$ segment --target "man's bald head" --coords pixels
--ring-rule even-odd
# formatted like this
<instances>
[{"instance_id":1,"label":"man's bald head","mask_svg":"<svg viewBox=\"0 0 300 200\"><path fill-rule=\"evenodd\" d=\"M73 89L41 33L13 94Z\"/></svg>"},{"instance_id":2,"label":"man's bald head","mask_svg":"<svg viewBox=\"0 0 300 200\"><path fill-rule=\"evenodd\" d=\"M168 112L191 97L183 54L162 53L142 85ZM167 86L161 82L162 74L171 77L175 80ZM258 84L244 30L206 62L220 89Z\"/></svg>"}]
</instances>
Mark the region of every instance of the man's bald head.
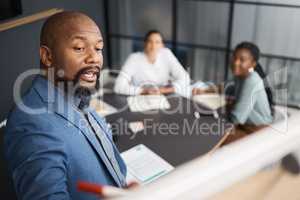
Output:
<instances>
[{"instance_id":1,"label":"man's bald head","mask_svg":"<svg viewBox=\"0 0 300 200\"><path fill-rule=\"evenodd\" d=\"M102 52L104 44L99 28L93 20L83 13L71 11L67 11L54 15L47 19L42 28L40 39L41 40L40 49L40 60L41 68L46 70L46 74L48 78L54 77L56 81L61 80L65 82L69 81L79 83L80 86L90 88L95 88L103 62L103 57Z\"/></svg>"},{"instance_id":2,"label":"man's bald head","mask_svg":"<svg viewBox=\"0 0 300 200\"><path fill-rule=\"evenodd\" d=\"M80 31L80 26L84 24L89 26L93 26L93 31L101 33L98 27L94 21L91 18L84 14L80 12L72 11L65 11L60 13L53 15L47 19L43 25L41 32L40 39L40 43L41 47L43 45L49 47L50 49L54 46L56 42L60 41L61 39L65 39L71 35L74 31Z\"/></svg>"}]
</instances>

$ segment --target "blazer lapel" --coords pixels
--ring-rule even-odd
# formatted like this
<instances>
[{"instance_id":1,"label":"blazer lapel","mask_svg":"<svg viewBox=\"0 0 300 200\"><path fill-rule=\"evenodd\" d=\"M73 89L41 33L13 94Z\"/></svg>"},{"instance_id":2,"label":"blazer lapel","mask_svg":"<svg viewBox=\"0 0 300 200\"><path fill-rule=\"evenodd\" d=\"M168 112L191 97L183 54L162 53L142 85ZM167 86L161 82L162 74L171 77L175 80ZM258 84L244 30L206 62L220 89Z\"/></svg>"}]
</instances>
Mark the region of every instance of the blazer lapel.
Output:
<instances>
[{"instance_id":1,"label":"blazer lapel","mask_svg":"<svg viewBox=\"0 0 300 200\"><path fill-rule=\"evenodd\" d=\"M118 177L111 165L102 148L99 142L94 134L89 127L90 126L87 122L84 116L73 104L73 99L68 99L63 95L62 91L44 78L42 77L37 79L35 84L35 88L45 102L52 104L51 107L55 113L67 120L67 122L78 128L88 141L89 143L106 166L108 170L118 186L122 186Z\"/></svg>"},{"instance_id":2,"label":"blazer lapel","mask_svg":"<svg viewBox=\"0 0 300 200\"><path fill-rule=\"evenodd\" d=\"M108 170L118 185L121 186L120 180L111 165L110 162L105 154L103 149L96 137L89 127L90 126L87 122L84 116L77 109L72 106L67 106L67 107L72 110L63 112L59 110L54 111L59 115L63 117L79 129L80 129L83 134L89 142L90 144L98 154L106 166Z\"/></svg>"}]
</instances>

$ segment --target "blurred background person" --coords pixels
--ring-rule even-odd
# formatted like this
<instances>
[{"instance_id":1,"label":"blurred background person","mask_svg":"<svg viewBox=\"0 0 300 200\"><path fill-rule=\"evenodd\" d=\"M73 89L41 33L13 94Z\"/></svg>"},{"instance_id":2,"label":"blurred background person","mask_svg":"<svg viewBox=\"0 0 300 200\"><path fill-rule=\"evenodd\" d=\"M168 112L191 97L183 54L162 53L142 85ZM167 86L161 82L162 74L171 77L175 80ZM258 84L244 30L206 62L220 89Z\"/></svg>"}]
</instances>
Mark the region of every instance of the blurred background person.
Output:
<instances>
[{"instance_id":1,"label":"blurred background person","mask_svg":"<svg viewBox=\"0 0 300 200\"><path fill-rule=\"evenodd\" d=\"M258 47L254 44L249 42L242 42L236 46L233 56L232 61L232 72L234 76L234 98L232 104L232 108L230 112L230 119L233 123L238 124L263 125L271 124L272 120L273 100L271 91L269 87L265 85L264 80L263 80L266 76L263 70L258 61L259 59L260 51Z\"/></svg>"},{"instance_id":2,"label":"blurred background person","mask_svg":"<svg viewBox=\"0 0 300 200\"><path fill-rule=\"evenodd\" d=\"M190 82L189 76L172 52L164 46L162 34L156 30L151 30L146 35L144 39L144 51L133 53L129 56L121 70L114 86L114 92L127 95L152 94L162 94L177 93L181 94L188 90Z\"/></svg>"}]
</instances>

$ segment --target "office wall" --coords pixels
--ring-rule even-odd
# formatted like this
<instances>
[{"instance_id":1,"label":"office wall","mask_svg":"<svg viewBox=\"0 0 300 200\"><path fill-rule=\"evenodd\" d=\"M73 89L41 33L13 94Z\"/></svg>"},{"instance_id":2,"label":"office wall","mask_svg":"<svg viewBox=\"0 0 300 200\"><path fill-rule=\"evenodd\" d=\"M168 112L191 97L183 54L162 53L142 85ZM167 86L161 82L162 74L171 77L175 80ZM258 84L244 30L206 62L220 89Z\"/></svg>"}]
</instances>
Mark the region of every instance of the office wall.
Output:
<instances>
[{"instance_id":1,"label":"office wall","mask_svg":"<svg viewBox=\"0 0 300 200\"><path fill-rule=\"evenodd\" d=\"M230 5L228 1L203 1L177 0L177 9L178 13L176 21L177 29L177 55L184 66L188 68L192 79L197 80L220 82L224 81L224 75L228 70L229 80L231 77L231 71L226 59L226 49L229 48L233 49L240 41L250 41L256 43L260 48L263 55L259 61L267 73L274 91L275 99L278 103L294 105L300 105L300 90L297 86L300 82L299 74L300 68L300 47L299 43L300 27L300 23L299 19L300 15L300 0L244 0L236 2L234 6L232 28L229 32L229 27ZM111 14L110 21L113 25L110 31L114 33L126 35L128 37L112 37L113 66L116 70L122 65L129 54L137 49L136 46L142 46L143 42L138 39L147 31L152 28L156 28L162 31L167 40L172 40L173 31L172 22L174 20L172 14L172 1L168 0L164 1L126 0L110 0L111 7L119 9L117 13L110 11ZM231 32L231 43L228 47L228 33ZM276 88L279 85L284 85L284 90ZM260 3L258 5L248 4L254 2ZM278 5L270 5L276 3Z\"/></svg>"},{"instance_id":2,"label":"office wall","mask_svg":"<svg viewBox=\"0 0 300 200\"><path fill-rule=\"evenodd\" d=\"M39 34L41 26L44 20L41 20L30 24L17 27L6 31L0 32L0 90L1 94L0 103L0 122L4 119L13 103L13 88L14 82L19 75L29 69L38 68L39 66L39 57L38 53L39 43ZM84 12L94 19L101 28L104 34L103 0L88 0L84 1L76 0L22 0L23 12L23 17L34 13L52 8L62 8L66 10L75 10ZM29 85L29 81L24 85L24 89Z\"/></svg>"},{"instance_id":3,"label":"office wall","mask_svg":"<svg viewBox=\"0 0 300 200\"><path fill-rule=\"evenodd\" d=\"M232 45L235 46L239 41L243 40L247 40L256 42L260 47L261 51L269 54L282 55L293 57L300 57L300 47L297 41L299 37L300 33L300 24L299 20L300 14L300 8L291 8L273 7L249 5L244 5L236 5L235 18L233 26L233 40ZM298 3L294 5L300 5L299 1Z\"/></svg>"},{"instance_id":4,"label":"office wall","mask_svg":"<svg viewBox=\"0 0 300 200\"><path fill-rule=\"evenodd\" d=\"M232 45L233 47L242 40L252 41L258 45L263 53L298 58L300 58L300 47L298 43L300 32L300 23L299 19L300 15L300 8L277 7L246 5L236 5L235 18L233 25L233 35ZM265 69L268 75L268 78L273 86L274 90L275 101L284 104L299 105L300 99L300 90L295 86L300 84L300 79L298 75L300 70L300 62L287 59L279 59L263 57L259 61ZM291 3L294 5L300 5L299 1L293 1L281 1L281 3ZM275 85L285 84L286 86L282 89L278 89ZM276 3L280 2L276 0L269 0L265 2Z\"/></svg>"},{"instance_id":5,"label":"office wall","mask_svg":"<svg viewBox=\"0 0 300 200\"><path fill-rule=\"evenodd\" d=\"M110 32L113 34L118 34L130 36L134 35L135 36L143 38L146 32L152 29L156 29L160 31L163 35L165 40L172 40L172 8L171 6L172 0L154 0L150 1L138 0L109 0L109 10ZM114 38L111 40L112 44L112 68L119 69L126 59L131 52L138 50L142 50L143 46L143 41L135 41L124 39Z\"/></svg>"},{"instance_id":6,"label":"office wall","mask_svg":"<svg viewBox=\"0 0 300 200\"><path fill-rule=\"evenodd\" d=\"M183 1L179 1L178 10L178 25L177 29L178 33L178 40L180 43L199 44L203 46L221 47L226 48L229 16L229 4L226 2L215 2ZM225 66L225 51L221 51L212 49L202 48L195 49L191 48L187 48L186 51L188 55L186 65L190 67L191 74L191 78L198 80L220 82L224 80Z\"/></svg>"},{"instance_id":7,"label":"office wall","mask_svg":"<svg viewBox=\"0 0 300 200\"><path fill-rule=\"evenodd\" d=\"M257 44L263 53L277 55L300 58L300 47L297 41L300 34L300 21L299 23L300 12L300 8L290 8L266 6L260 6L244 4L235 4L231 46L232 48L242 41L251 41ZM212 46L226 47L229 15L229 4L225 2L214 2L184 1L179 1L178 42L197 44ZM221 51L217 51L200 49L190 49L190 59L188 64L193 66L192 71L193 78L197 79L218 81L222 80L224 71L225 63L224 57L225 53ZM266 59L262 58L261 62L268 72L272 72L287 66L292 68L300 67L299 63L293 62L284 63L283 60L273 59ZM287 1L283 3L294 3L294 5L300 5L299 1ZM277 3L280 1L272 0L263 1L267 3ZM295 68L290 71L294 73Z\"/></svg>"}]
</instances>

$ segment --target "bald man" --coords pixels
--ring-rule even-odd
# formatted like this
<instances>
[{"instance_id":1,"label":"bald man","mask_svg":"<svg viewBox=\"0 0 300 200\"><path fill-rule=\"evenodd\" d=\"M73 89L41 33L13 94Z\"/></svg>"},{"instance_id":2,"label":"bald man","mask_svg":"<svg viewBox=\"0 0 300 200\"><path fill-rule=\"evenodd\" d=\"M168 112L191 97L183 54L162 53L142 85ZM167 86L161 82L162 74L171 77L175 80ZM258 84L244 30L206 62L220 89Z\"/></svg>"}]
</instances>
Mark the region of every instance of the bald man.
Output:
<instances>
[{"instance_id":1,"label":"bald man","mask_svg":"<svg viewBox=\"0 0 300 200\"><path fill-rule=\"evenodd\" d=\"M47 19L42 28L40 40L40 60L42 73L36 77L30 89L9 115L5 136L5 153L13 180L18 199L27 200L54 199L52 200L69 199L86 200L99 199L99 197L77 191L77 181L84 181L101 184L121 187L125 186L126 167L117 149L112 141L111 131L103 119L94 112L89 106L90 97L99 85L98 79L103 62L102 52L103 46L103 39L100 31L94 21L84 14L77 12L62 12Z\"/></svg>"}]
</instances>

